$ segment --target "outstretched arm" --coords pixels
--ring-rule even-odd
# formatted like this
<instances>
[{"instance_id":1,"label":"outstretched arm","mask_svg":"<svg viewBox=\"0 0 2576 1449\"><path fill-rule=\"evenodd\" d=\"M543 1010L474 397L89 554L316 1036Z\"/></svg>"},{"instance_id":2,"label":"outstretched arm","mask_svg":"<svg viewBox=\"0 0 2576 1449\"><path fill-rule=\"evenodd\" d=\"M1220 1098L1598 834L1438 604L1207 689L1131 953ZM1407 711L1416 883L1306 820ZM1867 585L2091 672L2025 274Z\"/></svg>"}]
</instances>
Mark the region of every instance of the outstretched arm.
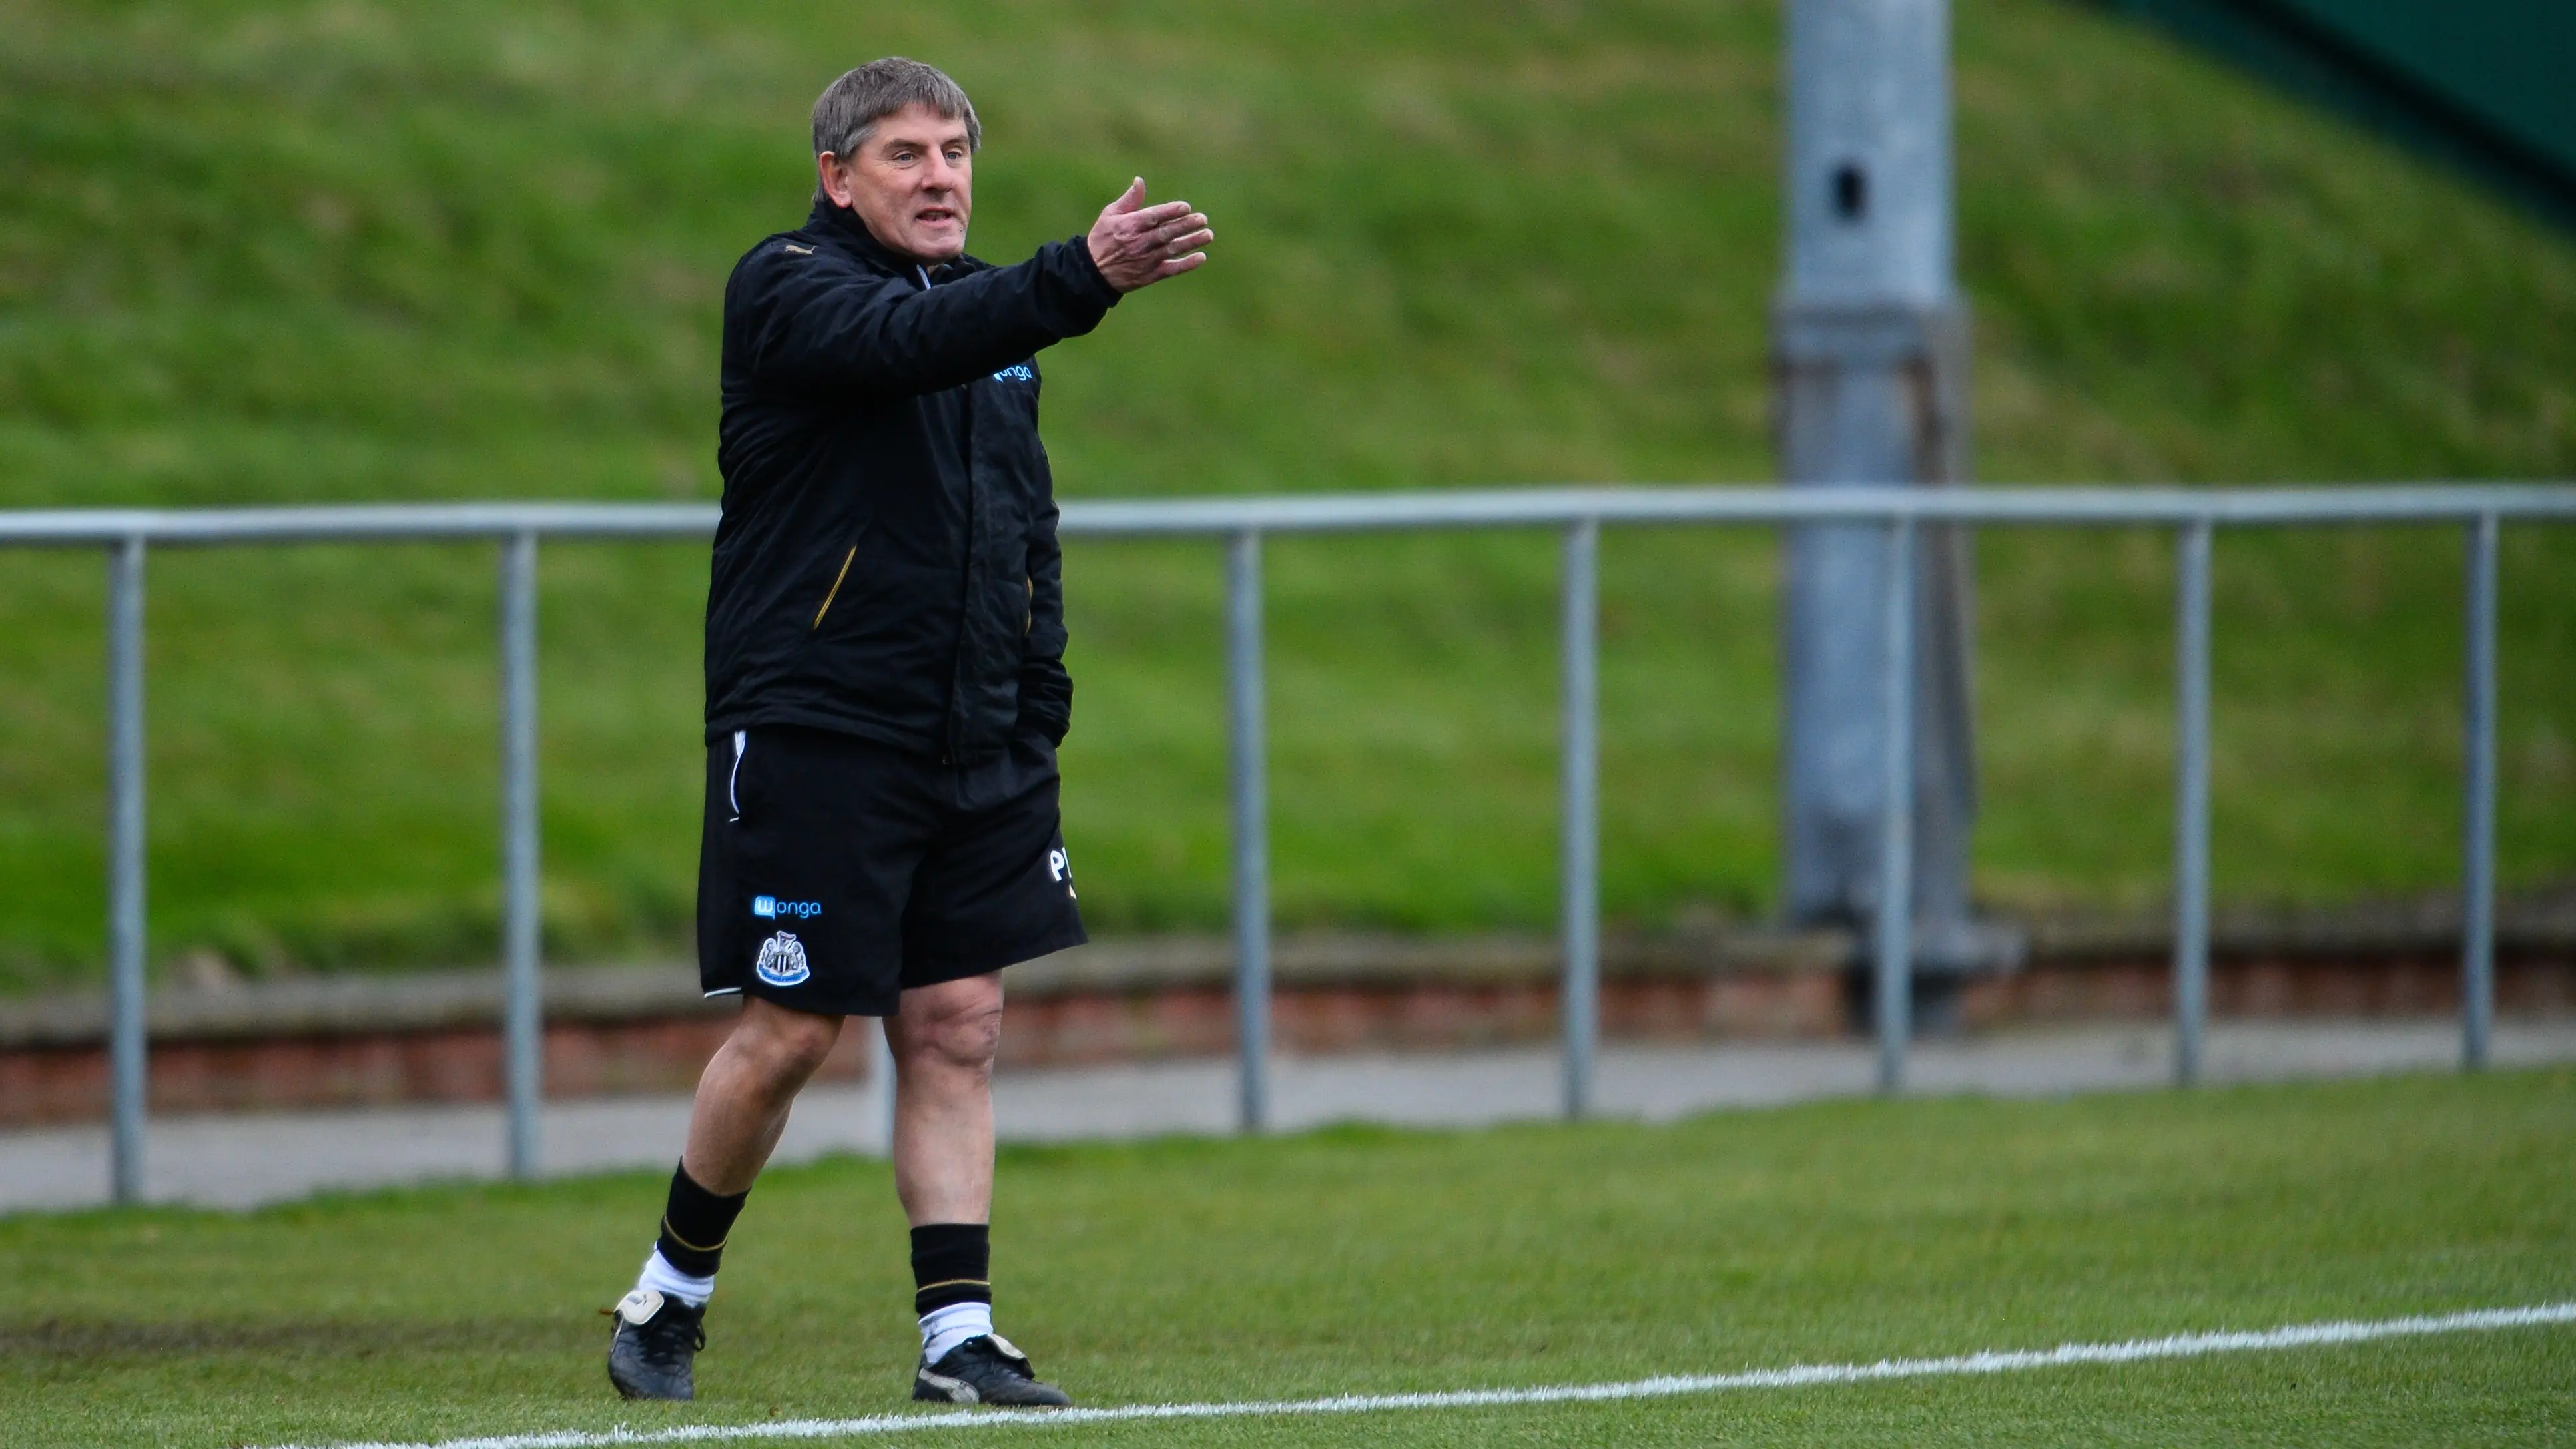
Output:
<instances>
[{"instance_id":1,"label":"outstretched arm","mask_svg":"<svg viewBox=\"0 0 2576 1449\"><path fill-rule=\"evenodd\" d=\"M978 272L928 289L917 278L868 271L832 253L773 246L753 255L735 275L728 307L728 349L736 347L755 377L790 387L825 392L923 393L952 387L1031 355L1057 341L1091 331L1119 297L1078 239L1045 245L1027 262Z\"/></svg>"},{"instance_id":2,"label":"outstretched arm","mask_svg":"<svg viewBox=\"0 0 2576 1449\"><path fill-rule=\"evenodd\" d=\"M755 376L792 387L919 394L955 386L1095 327L1119 296L1203 265L1211 235L1204 216L1178 201L1146 206L1141 178L1103 210L1088 235L1044 246L1028 262L979 272L936 287L861 269L831 254L780 244L762 248L740 266L728 288L728 350L736 347Z\"/></svg>"}]
</instances>

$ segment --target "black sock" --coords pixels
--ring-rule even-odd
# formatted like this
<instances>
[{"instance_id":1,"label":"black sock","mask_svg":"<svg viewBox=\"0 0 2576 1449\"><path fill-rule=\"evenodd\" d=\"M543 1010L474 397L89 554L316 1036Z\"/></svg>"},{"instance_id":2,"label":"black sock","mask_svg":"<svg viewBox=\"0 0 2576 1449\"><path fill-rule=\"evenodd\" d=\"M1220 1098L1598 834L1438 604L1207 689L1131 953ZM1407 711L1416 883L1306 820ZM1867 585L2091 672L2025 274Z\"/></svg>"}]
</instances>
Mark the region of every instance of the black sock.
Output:
<instances>
[{"instance_id":1,"label":"black sock","mask_svg":"<svg viewBox=\"0 0 2576 1449\"><path fill-rule=\"evenodd\" d=\"M729 1232L746 1199L748 1192L718 1196L691 1179L684 1166L675 1168L657 1243L658 1252L672 1267L694 1278L715 1275Z\"/></svg>"},{"instance_id":2,"label":"black sock","mask_svg":"<svg viewBox=\"0 0 2576 1449\"><path fill-rule=\"evenodd\" d=\"M915 1311L917 1318L959 1302L992 1302L989 1274L989 1225L957 1223L924 1225L911 1228L911 1258L916 1284Z\"/></svg>"}]
</instances>

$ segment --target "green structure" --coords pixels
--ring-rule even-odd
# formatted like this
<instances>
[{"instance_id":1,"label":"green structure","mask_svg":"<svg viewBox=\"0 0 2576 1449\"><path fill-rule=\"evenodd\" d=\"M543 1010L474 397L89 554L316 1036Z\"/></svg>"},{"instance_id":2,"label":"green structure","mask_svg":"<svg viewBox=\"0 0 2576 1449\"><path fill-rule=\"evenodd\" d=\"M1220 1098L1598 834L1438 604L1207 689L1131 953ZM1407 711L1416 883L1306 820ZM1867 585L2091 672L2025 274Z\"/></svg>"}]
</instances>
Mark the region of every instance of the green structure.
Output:
<instances>
[{"instance_id":1,"label":"green structure","mask_svg":"<svg viewBox=\"0 0 2576 1449\"><path fill-rule=\"evenodd\" d=\"M2339 110L2405 144L2463 169L2563 228L2576 232L2576 4L2568 0L2095 0L2111 9L2147 20L2235 61L2286 89Z\"/></svg>"}]
</instances>

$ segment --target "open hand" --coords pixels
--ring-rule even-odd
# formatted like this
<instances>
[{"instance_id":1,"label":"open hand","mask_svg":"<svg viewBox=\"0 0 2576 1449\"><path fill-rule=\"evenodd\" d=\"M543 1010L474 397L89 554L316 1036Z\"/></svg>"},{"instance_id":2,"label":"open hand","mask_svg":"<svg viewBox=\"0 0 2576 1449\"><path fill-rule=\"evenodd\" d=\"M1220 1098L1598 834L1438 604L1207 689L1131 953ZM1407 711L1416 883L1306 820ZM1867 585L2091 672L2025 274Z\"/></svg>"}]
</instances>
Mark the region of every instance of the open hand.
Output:
<instances>
[{"instance_id":1,"label":"open hand","mask_svg":"<svg viewBox=\"0 0 2576 1449\"><path fill-rule=\"evenodd\" d=\"M1204 215L1191 210L1186 202L1176 201L1144 206L1145 183L1138 177L1122 195L1105 207L1085 240L1095 265L1114 289L1123 294L1197 268L1208 259L1201 249L1214 238Z\"/></svg>"}]
</instances>

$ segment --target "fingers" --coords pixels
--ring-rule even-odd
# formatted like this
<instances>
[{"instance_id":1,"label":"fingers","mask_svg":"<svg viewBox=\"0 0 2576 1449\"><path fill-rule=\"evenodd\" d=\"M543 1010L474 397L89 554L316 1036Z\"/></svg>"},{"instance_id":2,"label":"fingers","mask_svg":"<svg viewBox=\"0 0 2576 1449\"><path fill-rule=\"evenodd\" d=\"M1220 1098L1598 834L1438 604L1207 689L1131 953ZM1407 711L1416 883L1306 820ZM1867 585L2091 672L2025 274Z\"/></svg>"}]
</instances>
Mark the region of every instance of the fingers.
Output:
<instances>
[{"instance_id":1,"label":"fingers","mask_svg":"<svg viewBox=\"0 0 2576 1449\"><path fill-rule=\"evenodd\" d=\"M1194 252L1188 255L1169 259L1159 264L1152 279L1157 281L1180 275L1203 265L1208 260L1205 252Z\"/></svg>"},{"instance_id":2,"label":"fingers","mask_svg":"<svg viewBox=\"0 0 2576 1449\"><path fill-rule=\"evenodd\" d=\"M1192 212L1174 218L1155 226L1144 227L1126 235L1138 249L1160 251L1170 254L1188 250L1202 244L1201 238L1213 237L1207 228L1207 216Z\"/></svg>"},{"instance_id":3,"label":"fingers","mask_svg":"<svg viewBox=\"0 0 2576 1449\"><path fill-rule=\"evenodd\" d=\"M1122 195L1110 203L1104 210L1103 216L1120 215L1137 212L1145 195L1145 183L1141 177L1136 177Z\"/></svg>"},{"instance_id":4,"label":"fingers","mask_svg":"<svg viewBox=\"0 0 2576 1449\"><path fill-rule=\"evenodd\" d=\"M1131 234L1141 234L1169 226L1192 213L1186 201L1172 201L1122 214L1116 224L1119 230Z\"/></svg>"},{"instance_id":5,"label":"fingers","mask_svg":"<svg viewBox=\"0 0 2576 1449\"><path fill-rule=\"evenodd\" d=\"M1173 239L1165 243L1166 255L1175 256L1200 249L1213 241L1213 231L1203 227L1191 234ZM1201 221L1205 218L1195 218Z\"/></svg>"}]
</instances>

